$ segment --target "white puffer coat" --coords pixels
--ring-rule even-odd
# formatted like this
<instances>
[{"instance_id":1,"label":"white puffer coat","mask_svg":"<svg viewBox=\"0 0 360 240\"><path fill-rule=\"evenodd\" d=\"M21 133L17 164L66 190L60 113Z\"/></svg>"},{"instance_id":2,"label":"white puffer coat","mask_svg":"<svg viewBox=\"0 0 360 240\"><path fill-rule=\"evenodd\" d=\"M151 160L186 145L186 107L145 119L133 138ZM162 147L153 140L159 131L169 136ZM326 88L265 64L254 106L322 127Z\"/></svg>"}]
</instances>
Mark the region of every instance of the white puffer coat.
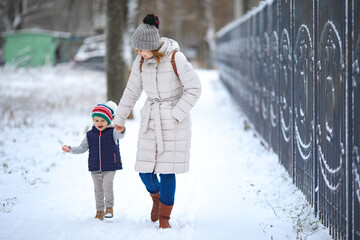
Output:
<instances>
[{"instance_id":1,"label":"white puffer coat","mask_svg":"<svg viewBox=\"0 0 360 240\"><path fill-rule=\"evenodd\" d=\"M141 111L141 123L138 141L138 149L135 170L144 173L150 172L161 173L183 173L189 170L190 149L191 141L191 128L190 111L197 101L201 93L201 85L197 74L184 55L179 50L179 46L177 42L171 39L165 38L160 38L162 45L159 51L165 54L158 64L154 58L144 61L142 68L142 72L140 72L140 61L141 57L138 55L133 64L131 73L126 88L120 101L115 115L114 124L115 124L123 127L131 110L140 96L143 88L147 96L145 103ZM173 69L171 62L171 55L174 50L178 51L175 56L175 61L179 78L178 78Z\"/></svg>"}]
</instances>

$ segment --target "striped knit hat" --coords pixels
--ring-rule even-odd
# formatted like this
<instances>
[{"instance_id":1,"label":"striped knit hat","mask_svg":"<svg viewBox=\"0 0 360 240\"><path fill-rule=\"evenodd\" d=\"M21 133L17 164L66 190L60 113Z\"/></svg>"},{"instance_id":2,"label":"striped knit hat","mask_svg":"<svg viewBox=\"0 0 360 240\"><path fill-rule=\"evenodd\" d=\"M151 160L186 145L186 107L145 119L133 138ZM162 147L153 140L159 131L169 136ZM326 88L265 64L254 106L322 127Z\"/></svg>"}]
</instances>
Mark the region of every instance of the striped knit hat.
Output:
<instances>
[{"instance_id":1,"label":"striped knit hat","mask_svg":"<svg viewBox=\"0 0 360 240\"><path fill-rule=\"evenodd\" d=\"M114 113L113 109L112 109L108 106L104 104L98 104L97 107L96 105L92 111L92 118L96 117L100 117L106 120L109 125L110 125L113 118L112 117Z\"/></svg>"}]
</instances>

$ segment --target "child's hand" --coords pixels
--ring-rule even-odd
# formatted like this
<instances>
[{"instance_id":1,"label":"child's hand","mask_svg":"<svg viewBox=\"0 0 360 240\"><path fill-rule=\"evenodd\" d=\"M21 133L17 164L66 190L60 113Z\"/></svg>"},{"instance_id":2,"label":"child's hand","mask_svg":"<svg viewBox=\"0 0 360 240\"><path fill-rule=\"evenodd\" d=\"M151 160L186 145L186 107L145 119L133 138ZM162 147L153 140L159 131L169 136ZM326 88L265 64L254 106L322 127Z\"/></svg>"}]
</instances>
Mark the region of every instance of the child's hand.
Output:
<instances>
[{"instance_id":1,"label":"child's hand","mask_svg":"<svg viewBox=\"0 0 360 240\"><path fill-rule=\"evenodd\" d=\"M65 145L62 147L62 150L65 152L70 152L70 148L71 149L69 146Z\"/></svg>"},{"instance_id":2,"label":"child's hand","mask_svg":"<svg viewBox=\"0 0 360 240\"><path fill-rule=\"evenodd\" d=\"M115 129L118 133L119 132L123 133L125 129L124 126L121 126L115 125Z\"/></svg>"}]
</instances>

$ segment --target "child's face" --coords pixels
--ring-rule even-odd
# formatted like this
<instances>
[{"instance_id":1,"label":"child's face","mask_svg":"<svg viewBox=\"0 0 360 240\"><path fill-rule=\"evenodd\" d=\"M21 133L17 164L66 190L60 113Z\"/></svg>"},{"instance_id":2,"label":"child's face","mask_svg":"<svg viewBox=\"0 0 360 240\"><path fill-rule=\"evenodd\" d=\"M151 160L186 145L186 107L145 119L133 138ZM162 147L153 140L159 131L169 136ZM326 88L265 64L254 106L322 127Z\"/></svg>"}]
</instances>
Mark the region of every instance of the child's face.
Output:
<instances>
[{"instance_id":1,"label":"child's face","mask_svg":"<svg viewBox=\"0 0 360 240\"><path fill-rule=\"evenodd\" d=\"M93 119L94 126L100 131L103 131L108 125L107 121L103 118L95 116Z\"/></svg>"}]
</instances>

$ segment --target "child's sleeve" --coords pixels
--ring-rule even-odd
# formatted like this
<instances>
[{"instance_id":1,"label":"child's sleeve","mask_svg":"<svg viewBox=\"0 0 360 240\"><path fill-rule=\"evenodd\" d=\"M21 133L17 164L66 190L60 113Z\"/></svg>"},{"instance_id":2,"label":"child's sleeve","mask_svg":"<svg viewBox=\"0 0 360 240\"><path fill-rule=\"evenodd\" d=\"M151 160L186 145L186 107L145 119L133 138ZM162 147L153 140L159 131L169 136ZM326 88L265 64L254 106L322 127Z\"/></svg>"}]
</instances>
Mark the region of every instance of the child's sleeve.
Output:
<instances>
[{"instance_id":1,"label":"child's sleeve","mask_svg":"<svg viewBox=\"0 0 360 240\"><path fill-rule=\"evenodd\" d=\"M85 137L79 146L75 146L75 147L70 146L70 153L76 154L80 154L85 152L89 149L89 145L88 142L87 137Z\"/></svg>"},{"instance_id":2,"label":"child's sleeve","mask_svg":"<svg viewBox=\"0 0 360 240\"><path fill-rule=\"evenodd\" d=\"M116 144L117 142L117 140L120 139L124 138L126 131L126 130L125 128L123 133L122 133L115 130L115 127L113 131L113 137Z\"/></svg>"}]
</instances>

